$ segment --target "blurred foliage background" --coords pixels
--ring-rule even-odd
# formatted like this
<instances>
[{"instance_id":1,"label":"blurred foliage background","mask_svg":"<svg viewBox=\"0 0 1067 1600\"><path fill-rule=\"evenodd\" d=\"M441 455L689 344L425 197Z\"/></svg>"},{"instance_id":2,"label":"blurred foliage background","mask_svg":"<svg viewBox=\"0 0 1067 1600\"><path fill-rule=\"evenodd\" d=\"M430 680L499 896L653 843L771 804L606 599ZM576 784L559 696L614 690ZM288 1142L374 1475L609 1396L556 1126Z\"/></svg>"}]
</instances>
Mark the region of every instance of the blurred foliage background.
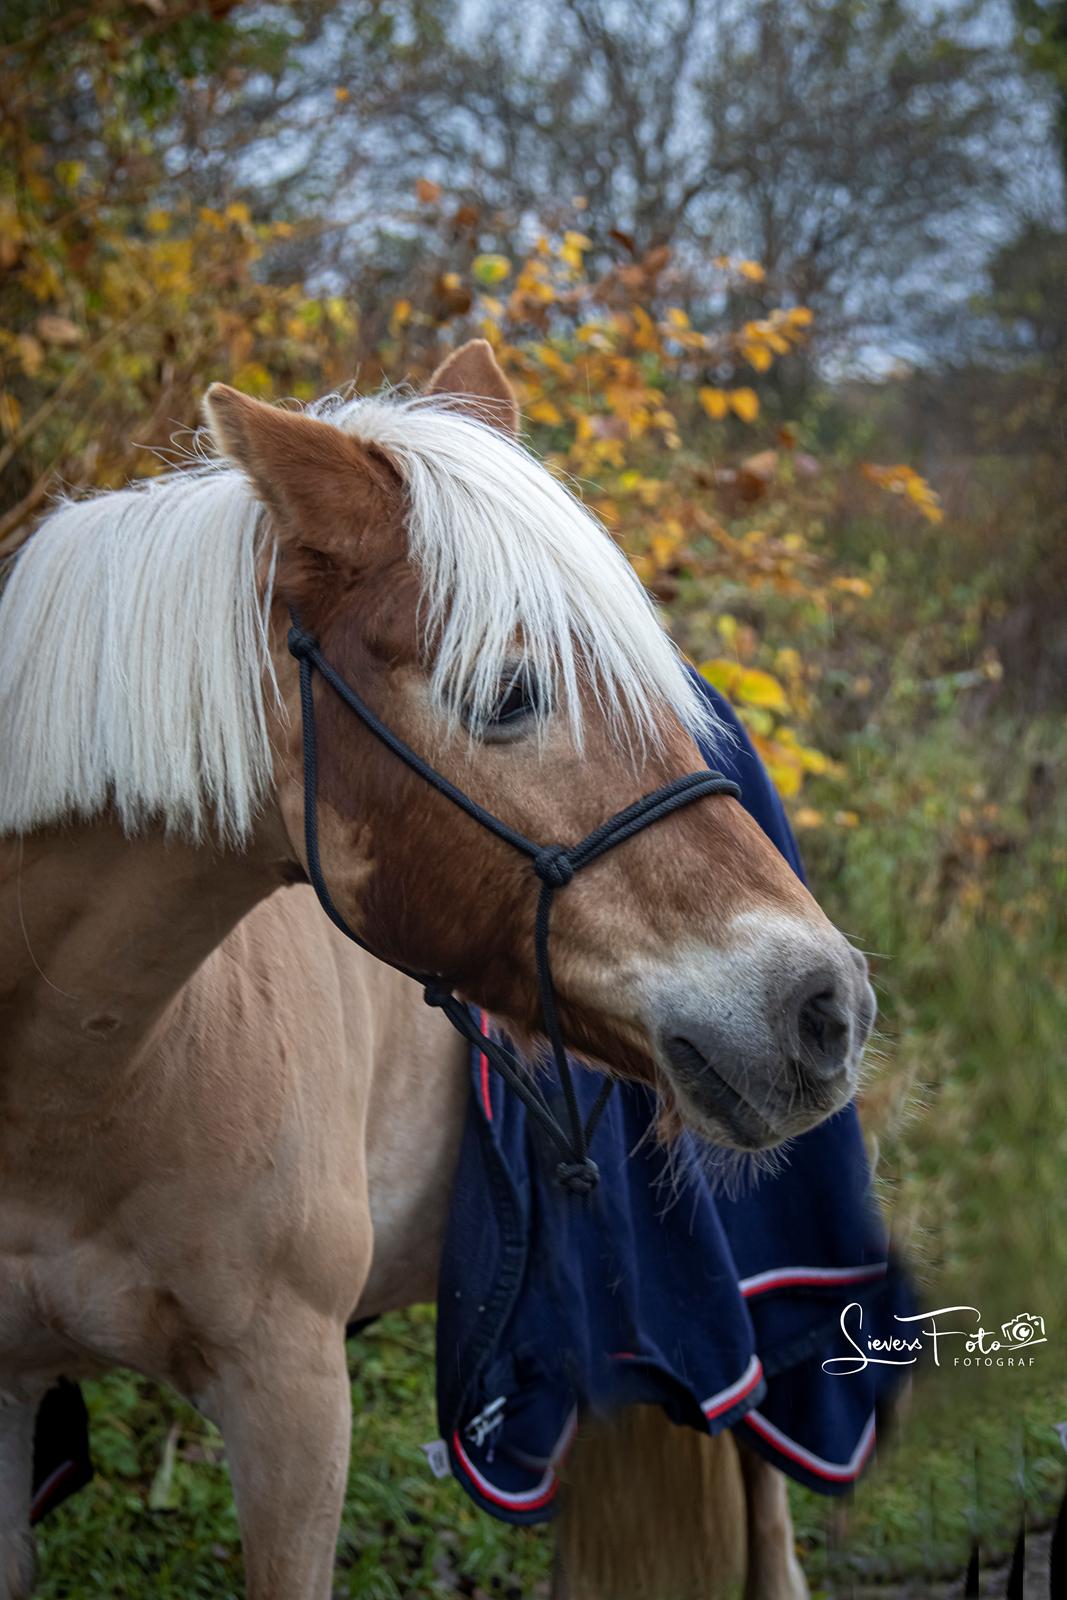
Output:
<instances>
[{"instance_id":1,"label":"blurred foliage background","mask_svg":"<svg viewBox=\"0 0 1067 1600\"><path fill-rule=\"evenodd\" d=\"M85 0L7 0L0 27L0 551L14 550L56 494L111 486L182 462L206 384L219 378L263 397L309 399L345 383L420 382L446 349L477 332L491 339L520 396L529 441L597 509L659 601L678 642L740 709L789 804L814 884L830 913L873 956L884 1027L864 1111L888 1213L930 1300L1044 1314L1051 1340L1029 1376L933 1374L881 1468L844 1510L796 1497L808 1567L829 1594L861 1577L956 1572L974 1532L1005 1550L1024 1502L1038 1521L1062 1482L1064 1459L1052 1426L1066 1417L1067 968L1061 907L1067 882L1067 293L1067 4L1053 0L550 0L520 9L498 0ZM44 1595L237 1593L239 1559L217 1438L171 1398L122 1377L92 1388L99 1480L43 1529ZM417 1441L433 1436L427 1316L384 1322L353 1351L358 1433L338 1589L349 1595L533 1593L548 1567L544 1537L501 1531L426 1477Z\"/></svg>"}]
</instances>

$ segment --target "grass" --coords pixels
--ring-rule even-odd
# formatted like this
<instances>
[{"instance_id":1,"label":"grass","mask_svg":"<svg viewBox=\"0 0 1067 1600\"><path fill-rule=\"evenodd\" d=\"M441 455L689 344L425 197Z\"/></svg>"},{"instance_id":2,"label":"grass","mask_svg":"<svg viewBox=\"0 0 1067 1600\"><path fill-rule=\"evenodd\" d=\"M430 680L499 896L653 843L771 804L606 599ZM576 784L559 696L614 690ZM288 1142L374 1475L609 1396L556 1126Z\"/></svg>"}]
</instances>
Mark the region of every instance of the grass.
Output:
<instances>
[{"instance_id":1,"label":"grass","mask_svg":"<svg viewBox=\"0 0 1067 1600\"><path fill-rule=\"evenodd\" d=\"M1067 1060L1067 939L1059 909L1067 895L1067 821L1034 788L1038 768L1067 771L1067 730L1060 723L965 736L948 717L908 743L906 761L888 729L858 731L846 753L854 791L862 796L859 827L808 835L802 843L831 914L866 947L886 953L875 961L885 1018L881 1070L866 1093L866 1120L878 1139L880 1183L893 1226L915 1260L926 1302L977 1304L990 1327L1025 1309L1045 1316L1049 1339L1024 1373L937 1371L921 1379L896 1441L846 1506L795 1490L793 1512L815 1592L845 1594L852 1579L961 1576L974 1532L990 1553L1010 1550L1024 1501L1034 1521L1049 1517L1063 1489L1067 1462L1052 1425L1067 1420ZM419 1446L437 1434L432 1395L432 1313L386 1317L351 1347L355 1445L334 1592L358 1600L458 1594L534 1600L545 1592L551 1537L542 1530L511 1530L475 1511L455 1484L432 1479ZM87 1386L98 1469L97 1481L40 1528L41 1597L241 1596L238 1533L217 1434L175 1398L124 1374Z\"/></svg>"},{"instance_id":2,"label":"grass","mask_svg":"<svg viewBox=\"0 0 1067 1600\"><path fill-rule=\"evenodd\" d=\"M1008 1557L1025 1508L1029 1528L1049 1524L1063 1495L1066 1460L1051 1420L1067 1420L1067 1381L1051 1360L1041 1369L1000 1384L983 1373L954 1383L950 1377L935 1394L935 1382L924 1385L886 1458L859 1486L852 1501L828 1514L824 1500L798 1489L791 1493L795 1524L806 1571L815 1594L848 1594L852 1580L962 1579L973 1537L979 1538L985 1558Z\"/></svg>"},{"instance_id":3,"label":"grass","mask_svg":"<svg viewBox=\"0 0 1067 1600\"><path fill-rule=\"evenodd\" d=\"M1061 722L962 733L954 720L909 743L905 761L884 732L857 735L848 757L855 777L862 775L864 811L856 831L808 841L815 880L830 885L827 909L874 950L886 1032L881 1070L866 1094L865 1125L876 1131L881 1189L896 1234L915 1264L925 1305L975 1304L990 1328L1025 1310L1045 1316L1049 1343L1034 1352L1034 1369L930 1370L920 1377L894 1446L842 1511L798 1491L793 1501L812 1577L960 1576L973 1534L989 1552L1009 1552L1025 1503L1034 1522L1050 1517L1064 1489L1067 1459L1053 1426L1067 1419L1067 936L1060 909L1067 894L1067 820L1055 805L1042 805L1036 778L1067 766L1067 731Z\"/></svg>"},{"instance_id":4,"label":"grass","mask_svg":"<svg viewBox=\"0 0 1067 1600\"><path fill-rule=\"evenodd\" d=\"M38 1595L45 1600L83 1600L88 1595L140 1600L164 1596L243 1600L243 1574L237 1526L219 1434L174 1394L126 1373L86 1385L97 1474L93 1483L40 1525ZM384 1318L350 1345L354 1418L352 1466L338 1551L334 1595L370 1600L397 1600L402 1597L483 1593L506 1600L535 1600L551 1559L544 1531L510 1529L478 1513L454 1483L433 1479L420 1446L437 1435L433 1398L433 1314L422 1309Z\"/></svg>"}]
</instances>

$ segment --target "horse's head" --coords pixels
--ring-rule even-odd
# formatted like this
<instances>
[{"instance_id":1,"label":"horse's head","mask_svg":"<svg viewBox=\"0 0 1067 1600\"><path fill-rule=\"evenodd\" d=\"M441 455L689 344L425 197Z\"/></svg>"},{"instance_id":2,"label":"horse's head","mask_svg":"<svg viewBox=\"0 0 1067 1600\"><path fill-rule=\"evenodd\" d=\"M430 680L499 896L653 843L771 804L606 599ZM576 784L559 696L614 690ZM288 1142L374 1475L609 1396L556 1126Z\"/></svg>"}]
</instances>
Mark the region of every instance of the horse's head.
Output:
<instances>
[{"instance_id":1,"label":"horse's head","mask_svg":"<svg viewBox=\"0 0 1067 1600\"><path fill-rule=\"evenodd\" d=\"M516 441L516 402L487 345L476 341L444 363L424 400L359 399L317 416L280 411L216 385L207 405L221 450L246 472L269 511L278 557L272 652L287 711L275 730L278 807L294 857L304 862L301 736L296 667L286 652L287 604L295 605L329 661L394 731L483 806L535 841L574 843L630 801L703 764L691 731L703 713L700 698L613 541ZM719 1142L750 1150L773 1144L827 1116L850 1096L875 1009L863 959L831 925L775 849L735 800L712 796L666 817L582 871L554 900L550 951L567 1045L635 1079L658 1083L693 1128ZM351 925L383 956L443 977L522 1038L538 1033L533 933L537 883L528 860L456 809L385 749L321 682L316 692L321 857L333 900Z\"/></svg>"}]
</instances>

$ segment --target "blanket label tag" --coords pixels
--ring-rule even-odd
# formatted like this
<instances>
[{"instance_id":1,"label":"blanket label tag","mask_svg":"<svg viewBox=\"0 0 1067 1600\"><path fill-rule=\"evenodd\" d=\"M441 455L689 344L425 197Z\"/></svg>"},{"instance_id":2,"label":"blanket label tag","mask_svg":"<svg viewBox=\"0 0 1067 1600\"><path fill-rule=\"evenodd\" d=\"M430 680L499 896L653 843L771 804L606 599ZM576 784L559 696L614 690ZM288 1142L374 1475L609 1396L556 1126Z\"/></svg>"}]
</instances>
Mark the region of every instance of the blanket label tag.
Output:
<instances>
[{"instance_id":1,"label":"blanket label tag","mask_svg":"<svg viewBox=\"0 0 1067 1600\"><path fill-rule=\"evenodd\" d=\"M451 1465L447 1445L443 1439L439 1438L433 1441L422 1444L421 1448L426 1456L429 1467L434 1477L439 1479L447 1477L451 1474Z\"/></svg>"}]
</instances>

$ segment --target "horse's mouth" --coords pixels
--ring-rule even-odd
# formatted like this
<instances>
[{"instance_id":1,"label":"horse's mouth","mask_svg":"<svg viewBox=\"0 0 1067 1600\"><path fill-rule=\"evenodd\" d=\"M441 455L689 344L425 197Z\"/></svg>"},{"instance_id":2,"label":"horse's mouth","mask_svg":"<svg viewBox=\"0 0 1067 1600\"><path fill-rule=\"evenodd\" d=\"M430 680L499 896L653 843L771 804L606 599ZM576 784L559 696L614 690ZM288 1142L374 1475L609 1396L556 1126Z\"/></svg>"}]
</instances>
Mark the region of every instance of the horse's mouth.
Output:
<instances>
[{"instance_id":1,"label":"horse's mouth","mask_svg":"<svg viewBox=\"0 0 1067 1600\"><path fill-rule=\"evenodd\" d=\"M769 1148L781 1142L784 1136L752 1102L736 1088L685 1038L673 1036L664 1041L664 1047L673 1079L687 1101L699 1114L702 1120L709 1119L723 1129L730 1144L738 1148L752 1151Z\"/></svg>"}]
</instances>

